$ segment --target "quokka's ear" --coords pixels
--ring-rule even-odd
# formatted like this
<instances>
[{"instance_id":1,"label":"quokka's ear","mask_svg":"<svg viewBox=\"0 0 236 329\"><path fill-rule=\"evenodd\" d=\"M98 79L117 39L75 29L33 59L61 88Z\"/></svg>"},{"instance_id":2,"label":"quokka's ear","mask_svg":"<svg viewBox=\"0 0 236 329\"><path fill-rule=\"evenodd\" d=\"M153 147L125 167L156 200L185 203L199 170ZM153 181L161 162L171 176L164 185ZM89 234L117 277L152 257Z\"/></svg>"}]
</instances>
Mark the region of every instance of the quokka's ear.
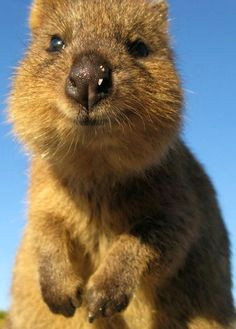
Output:
<instances>
[{"instance_id":1,"label":"quokka's ear","mask_svg":"<svg viewBox=\"0 0 236 329\"><path fill-rule=\"evenodd\" d=\"M158 15L158 20L160 28L164 33L168 32L168 5L167 0L147 0L156 11L157 11Z\"/></svg>"},{"instance_id":2,"label":"quokka's ear","mask_svg":"<svg viewBox=\"0 0 236 329\"><path fill-rule=\"evenodd\" d=\"M34 30L39 27L42 21L43 17L43 2L45 1L39 0L34 0L32 5L31 10L29 21L30 28L33 30Z\"/></svg>"},{"instance_id":3,"label":"quokka's ear","mask_svg":"<svg viewBox=\"0 0 236 329\"><path fill-rule=\"evenodd\" d=\"M158 7L163 9L165 8L167 9L168 7L167 0L146 0L150 2L149 3L155 7Z\"/></svg>"},{"instance_id":4,"label":"quokka's ear","mask_svg":"<svg viewBox=\"0 0 236 329\"><path fill-rule=\"evenodd\" d=\"M33 0L33 3L31 8L31 12L29 20L29 23L30 27L32 30L33 31L39 27L43 24L43 20L45 16L45 15L49 15L55 10L57 5L60 0Z\"/></svg>"}]
</instances>

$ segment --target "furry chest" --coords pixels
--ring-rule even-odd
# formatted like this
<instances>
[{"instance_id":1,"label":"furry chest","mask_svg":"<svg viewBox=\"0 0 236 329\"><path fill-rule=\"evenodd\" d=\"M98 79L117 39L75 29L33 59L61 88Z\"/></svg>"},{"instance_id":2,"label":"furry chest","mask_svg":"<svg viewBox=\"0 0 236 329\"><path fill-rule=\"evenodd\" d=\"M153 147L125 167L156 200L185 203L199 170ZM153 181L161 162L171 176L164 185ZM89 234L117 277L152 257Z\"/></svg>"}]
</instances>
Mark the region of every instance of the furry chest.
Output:
<instances>
[{"instance_id":1,"label":"furry chest","mask_svg":"<svg viewBox=\"0 0 236 329\"><path fill-rule=\"evenodd\" d=\"M72 214L74 215L69 220L71 224L70 230L72 231L72 236L75 241L76 249L76 253L80 259L80 262L86 260L87 264L82 266L91 268L92 272L97 268L108 252L112 244L121 232L125 230L124 225L122 225L122 222L119 217L114 214L110 213L105 206L101 206L96 212L93 207L77 208L76 212Z\"/></svg>"}]
</instances>

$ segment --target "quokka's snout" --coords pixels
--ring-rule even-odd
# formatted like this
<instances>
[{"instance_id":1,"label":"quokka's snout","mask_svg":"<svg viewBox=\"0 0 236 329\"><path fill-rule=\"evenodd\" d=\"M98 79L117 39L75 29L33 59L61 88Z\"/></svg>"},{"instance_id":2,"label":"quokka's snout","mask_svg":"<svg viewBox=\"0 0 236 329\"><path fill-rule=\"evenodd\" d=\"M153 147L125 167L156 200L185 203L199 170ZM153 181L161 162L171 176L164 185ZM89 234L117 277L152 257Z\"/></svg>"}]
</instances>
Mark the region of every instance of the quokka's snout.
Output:
<instances>
[{"instance_id":1,"label":"quokka's snout","mask_svg":"<svg viewBox=\"0 0 236 329\"><path fill-rule=\"evenodd\" d=\"M78 57L74 62L71 69L68 77L66 81L66 85L65 87L67 96L79 103L83 108L84 111L89 115L94 109L97 103L106 98L112 93L112 69L110 65L103 57L98 54L94 52L95 53L84 54Z\"/></svg>"}]
</instances>

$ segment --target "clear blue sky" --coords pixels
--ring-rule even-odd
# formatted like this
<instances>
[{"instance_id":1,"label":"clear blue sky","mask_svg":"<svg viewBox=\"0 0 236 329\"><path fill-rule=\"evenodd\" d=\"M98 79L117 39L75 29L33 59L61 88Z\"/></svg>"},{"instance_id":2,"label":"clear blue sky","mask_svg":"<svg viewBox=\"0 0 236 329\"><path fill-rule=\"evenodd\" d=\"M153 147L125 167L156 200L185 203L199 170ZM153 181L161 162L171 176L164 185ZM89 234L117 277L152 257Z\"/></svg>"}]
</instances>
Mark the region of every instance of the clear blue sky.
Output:
<instances>
[{"instance_id":1,"label":"clear blue sky","mask_svg":"<svg viewBox=\"0 0 236 329\"><path fill-rule=\"evenodd\" d=\"M231 238L233 255L232 259L234 267L234 282L236 283L235 275L236 271L236 166L236 57L236 0L219 1L205 0L198 0L182 1L170 0L170 7L172 42L175 49L177 65L180 70L186 94L186 113L184 138L208 171L217 189L222 210ZM25 222L26 206L27 172L27 159L20 147L9 134L10 127L3 123L5 119L5 99L9 91L10 77L17 62L21 58L29 38L29 32L27 28L27 18L30 0L21 0L7 1L1 0L0 5L0 107L0 148L1 152L0 171L0 308L5 309L9 306L9 295L12 265ZM236 297L236 288L233 293Z\"/></svg>"}]
</instances>

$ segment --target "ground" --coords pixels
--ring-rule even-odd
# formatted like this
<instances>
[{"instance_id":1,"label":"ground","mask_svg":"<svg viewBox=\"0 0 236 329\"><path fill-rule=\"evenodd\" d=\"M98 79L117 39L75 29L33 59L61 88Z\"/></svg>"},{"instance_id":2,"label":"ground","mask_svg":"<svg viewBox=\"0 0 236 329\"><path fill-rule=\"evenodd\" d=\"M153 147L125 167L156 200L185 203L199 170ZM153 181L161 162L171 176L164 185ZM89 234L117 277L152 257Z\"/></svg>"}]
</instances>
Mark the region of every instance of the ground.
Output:
<instances>
[{"instance_id":1,"label":"ground","mask_svg":"<svg viewBox=\"0 0 236 329\"><path fill-rule=\"evenodd\" d=\"M6 314L6 312L2 311L0 311L0 329L2 328L5 320Z\"/></svg>"}]
</instances>

